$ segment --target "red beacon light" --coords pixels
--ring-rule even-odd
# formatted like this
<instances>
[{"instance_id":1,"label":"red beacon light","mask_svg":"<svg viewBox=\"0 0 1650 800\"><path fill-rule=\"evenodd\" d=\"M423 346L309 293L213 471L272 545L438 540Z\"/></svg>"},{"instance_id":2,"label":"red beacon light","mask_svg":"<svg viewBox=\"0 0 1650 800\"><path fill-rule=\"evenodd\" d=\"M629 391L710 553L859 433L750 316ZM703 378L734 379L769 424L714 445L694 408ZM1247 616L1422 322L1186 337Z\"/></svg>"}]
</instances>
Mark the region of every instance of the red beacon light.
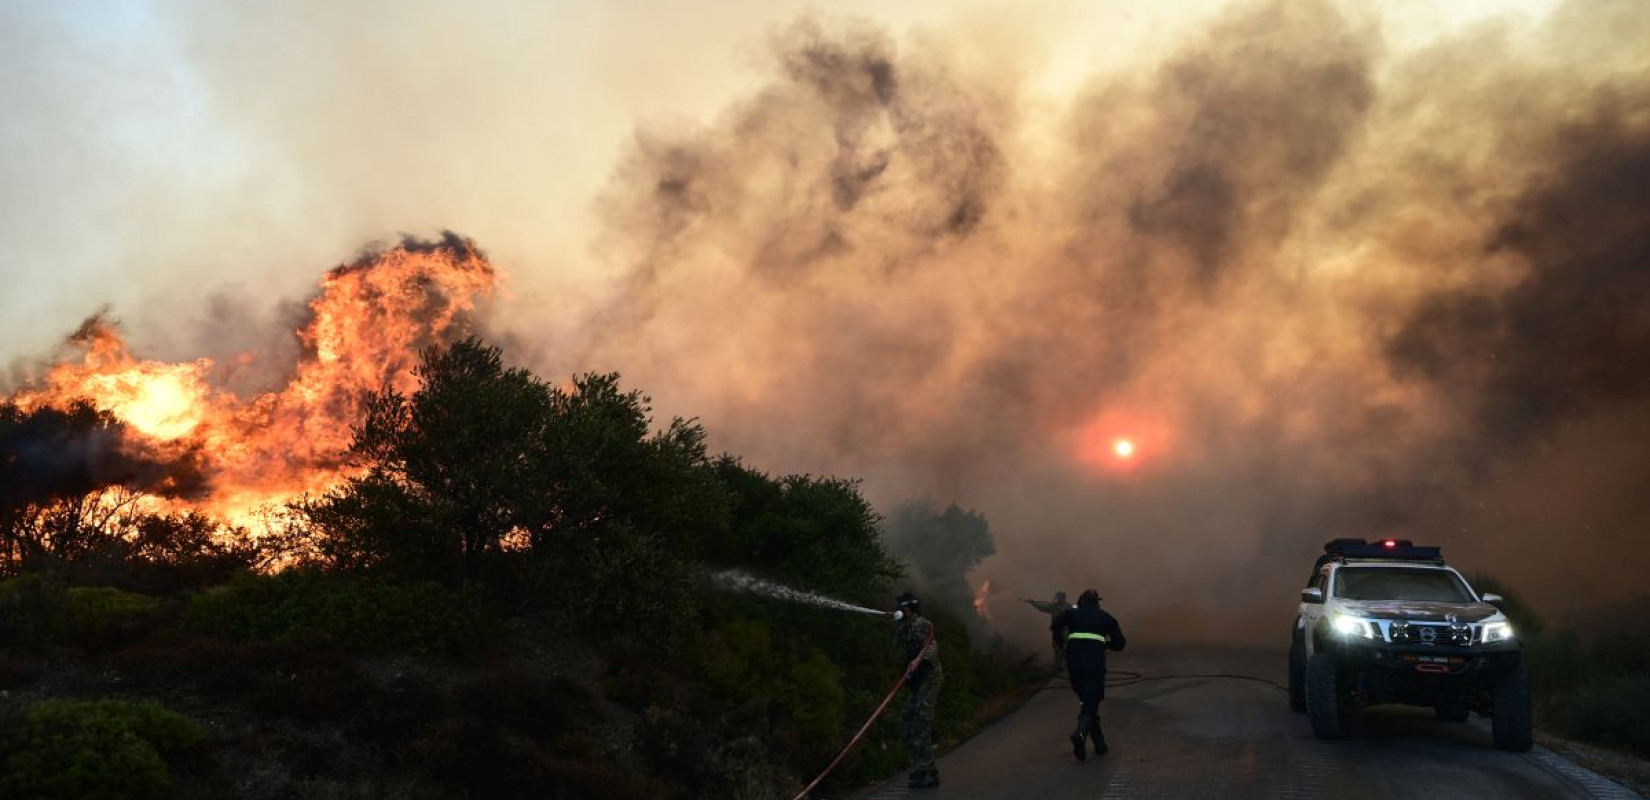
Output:
<instances>
[{"instance_id":1,"label":"red beacon light","mask_svg":"<svg viewBox=\"0 0 1650 800\"><path fill-rule=\"evenodd\" d=\"M1396 548L1397 544L1397 541L1393 539L1388 539L1383 541L1383 546L1390 549L1392 548Z\"/></svg>"}]
</instances>

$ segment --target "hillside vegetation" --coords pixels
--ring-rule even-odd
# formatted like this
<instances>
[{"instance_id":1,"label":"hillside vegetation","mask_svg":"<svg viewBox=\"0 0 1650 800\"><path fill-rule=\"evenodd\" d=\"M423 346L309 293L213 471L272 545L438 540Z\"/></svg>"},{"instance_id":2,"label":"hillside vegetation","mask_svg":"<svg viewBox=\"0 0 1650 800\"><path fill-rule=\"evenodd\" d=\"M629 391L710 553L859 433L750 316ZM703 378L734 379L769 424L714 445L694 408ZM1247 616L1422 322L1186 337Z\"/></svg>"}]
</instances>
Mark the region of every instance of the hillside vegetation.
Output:
<instances>
[{"instance_id":1,"label":"hillside vegetation","mask_svg":"<svg viewBox=\"0 0 1650 800\"><path fill-rule=\"evenodd\" d=\"M1504 595L1503 607L1524 642L1526 657L1530 663L1537 725L1563 737L1633 754L1637 758L1650 759L1650 632L1643 629L1642 612L1650 609L1650 597L1641 595L1632 603L1639 615L1639 630L1623 627L1585 637L1574 630L1556 629L1496 579L1477 575L1472 582L1477 589Z\"/></svg>"},{"instance_id":2,"label":"hillside vegetation","mask_svg":"<svg viewBox=\"0 0 1650 800\"><path fill-rule=\"evenodd\" d=\"M890 620L718 591L705 576L733 567L794 587L881 609L906 582L885 544L880 519L852 481L822 476L773 476L706 449L704 428L680 418L656 428L644 395L622 389L617 375L585 375L560 388L502 362L500 350L474 339L424 351L417 393L375 395L349 454L360 473L340 488L273 512L274 531L256 537L195 514L149 514L119 479L69 464L43 471L30 454L121 437L119 422L89 407L26 410L0 406L0 796L37 798L788 798L829 761L901 673ZM937 725L941 740L955 740L979 726L990 703L1042 677L978 637L984 628L963 612L933 608L948 676ZM826 786L839 788L889 774L905 764L893 721L884 719ZM976 559L930 579L953 587Z\"/></svg>"}]
</instances>

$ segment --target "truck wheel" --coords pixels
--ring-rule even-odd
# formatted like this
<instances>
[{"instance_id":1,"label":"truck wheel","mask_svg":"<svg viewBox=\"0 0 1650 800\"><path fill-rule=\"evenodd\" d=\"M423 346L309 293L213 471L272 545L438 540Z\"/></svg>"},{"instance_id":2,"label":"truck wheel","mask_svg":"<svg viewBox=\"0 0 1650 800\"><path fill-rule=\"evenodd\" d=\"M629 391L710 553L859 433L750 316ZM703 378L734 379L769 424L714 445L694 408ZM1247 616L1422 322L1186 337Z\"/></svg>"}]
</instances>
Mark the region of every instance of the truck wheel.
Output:
<instances>
[{"instance_id":1,"label":"truck wheel","mask_svg":"<svg viewBox=\"0 0 1650 800\"><path fill-rule=\"evenodd\" d=\"M1453 700L1435 705L1435 712L1438 719L1445 722L1460 723L1467 721L1470 714L1470 708L1465 700Z\"/></svg>"},{"instance_id":2,"label":"truck wheel","mask_svg":"<svg viewBox=\"0 0 1650 800\"><path fill-rule=\"evenodd\" d=\"M1336 666L1329 654L1319 653L1308 659L1305 668L1305 689L1307 713L1315 735L1320 739L1330 740L1342 738L1343 733L1343 723L1338 695Z\"/></svg>"},{"instance_id":3,"label":"truck wheel","mask_svg":"<svg viewBox=\"0 0 1650 800\"><path fill-rule=\"evenodd\" d=\"M1289 652L1288 673L1288 685L1289 705L1292 712L1305 712L1307 709L1305 672L1306 668L1302 644L1299 637L1293 637Z\"/></svg>"},{"instance_id":4,"label":"truck wheel","mask_svg":"<svg viewBox=\"0 0 1650 800\"><path fill-rule=\"evenodd\" d=\"M1495 746L1500 749L1520 752L1530 750L1533 745L1530 679L1528 666L1521 661L1514 671L1501 679L1494 688L1494 714L1492 720L1492 733Z\"/></svg>"}]
</instances>

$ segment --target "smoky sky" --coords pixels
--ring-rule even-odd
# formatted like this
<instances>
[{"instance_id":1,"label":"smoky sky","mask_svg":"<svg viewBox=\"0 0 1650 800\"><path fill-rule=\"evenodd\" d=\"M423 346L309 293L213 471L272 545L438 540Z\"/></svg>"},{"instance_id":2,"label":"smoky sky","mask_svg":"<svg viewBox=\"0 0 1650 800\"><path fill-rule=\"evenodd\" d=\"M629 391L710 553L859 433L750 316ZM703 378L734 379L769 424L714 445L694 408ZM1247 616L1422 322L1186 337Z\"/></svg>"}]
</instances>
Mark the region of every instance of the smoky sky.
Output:
<instances>
[{"instance_id":1,"label":"smoky sky","mask_svg":"<svg viewBox=\"0 0 1650 800\"><path fill-rule=\"evenodd\" d=\"M1497 574L1555 615L1609 599L1635 584L1650 491L1650 95L1646 62L1621 27L1648 32L1646 12L1627 3L1566 5L1541 25L1484 24L1416 51L1395 51L1366 12L1324 1L1236 5L1138 70L1095 77L1058 115L1029 116L1012 78L960 67L934 42L903 41L872 25L808 18L773 34L768 82L704 125L644 125L602 197L604 255L626 278L561 359L616 365L670 408L703 418L718 443L767 467L860 475L883 508L917 495L980 510L990 519L999 554L974 572L1022 595L1099 586L1112 605L1201 634L1244 620L1283 619L1316 548L1330 537L1402 535L1440 544L1464 570ZM1112 436L1140 440L1134 462L1107 457Z\"/></svg>"}]
</instances>

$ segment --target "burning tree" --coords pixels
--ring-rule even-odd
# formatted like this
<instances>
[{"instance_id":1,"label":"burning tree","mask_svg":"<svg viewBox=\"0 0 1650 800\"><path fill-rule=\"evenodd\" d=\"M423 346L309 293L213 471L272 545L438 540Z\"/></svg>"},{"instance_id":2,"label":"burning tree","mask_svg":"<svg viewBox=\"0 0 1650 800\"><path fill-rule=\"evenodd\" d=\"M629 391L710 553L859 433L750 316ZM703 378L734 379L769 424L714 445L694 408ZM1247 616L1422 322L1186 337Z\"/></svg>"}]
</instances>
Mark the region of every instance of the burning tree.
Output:
<instances>
[{"instance_id":1,"label":"burning tree","mask_svg":"<svg viewBox=\"0 0 1650 800\"><path fill-rule=\"evenodd\" d=\"M308 306L306 323L282 336L295 336L301 353L295 365L271 381L276 388L245 398L221 389L225 376L262 366L263 353L243 353L227 366L206 358L168 363L136 357L127 347L117 324L101 313L90 318L66 342L72 355L38 376L9 400L24 411L86 403L121 424L109 430L108 448L145 459L195 467L190 486L164 487L154 494L184 502L152 501L149 510L201 512L238 526L261 528L260 511L337 485L351 474L344 457L372 393L388 388L407 394L419 386L413 370L421 348L454 340L470 330L470 313L495 283L494 269L472 242L450 233L435 242L406 239L396 246L327 271Z\"/></svg>"},{"instance_id":2,"label":"burning tree","mask_svg":"<svg viewBox=\"0 0 1650 800\"><path fill-rule=\"evenodd\" d=\"M12 403L0 403L0 575L14 574L25 567L82 562L117 539L120 519L129 512L137 493L133 488L163 482L166 465L122 451L123 425L111 415L81 401L66 408L43 407L27 411Z\"/></svg>"},{"instance_id":3,"label":"burning tree","mask_svg":"<svg viewBox=\"0 0 1650 800\"><path fill-rule=\"evenodd\" d=\"M425 348L418 368L419 388L408 395L391 388L372 394L349 453L361 472L321 498L297 505L313 528L312 556L327 568L441 582L456 588L485 583L495 590L520 595L528 605L554 603L576 617L590 617L599 606L639 605L636 614L668 613L667 606L691 607L684 598L698 539L725 528L725 503L706 455L702 428L681 419L654 433L645 396L619 390L617 374L580 376L568 390L548 385L524 369L504 367L500 349L470 337L450 345Z\"/></svg>"},{"instance_id":4,"label":"burning tree","mask_svg":"<svg viewBox=\"0 0 1650 800\"><path fill-rule=\"evenodd\" d=\"M196 513L155 513L147 502L157 497L179 497L202 490L198 465L192 458L169 462L123 450L124 425L112 415L81 401L64 409L46 406L27 411L12 403L0 402L0 578L27 570L66 572L84 577L160 589L198 583L256 563L262 555L255 545L226 536L221 522Z\"/></svg>"},{"instance_id":5,"label":"burning tree","mask_svg":"<svg viewBox=\"0 0 1650 800\"><path fill-rule=\"evenodd\" d=\"M449 341L469 329L469 313L494 284L494 270L473 243L449 232L436 242L410 239L327 272L309 303L307 322L292 333L302 354L271 391L244 398L222 388L227 376L261 363L259 353L245 353L228 366L205 359L169 363L139 358L129 350L116 323L101 312L88 319L65 343L70 355L29 378L21 390L0 400L0 575L16 572L26 563L85 569L96 561L179 567L182 563L250 564L264 557L255 551L279 539L284 505L308 494L324 493L356 473L347 459L354 428L362 424L374 393L406 394L420 385L412 368L422 347Z\"/></svg>"},{"instance_id":6,"label":"burning tree","mask_svg":"<svg viewBox=\"0 0 1650 800\"><path fill-rule=\"evenodd\" d=\"M926 500L916 500L895 509L886 527L885 536L894 555L910 565L915 579L956 613L965 614L974 608L973 595L966 578L967 573L995 551L994 538L985 515L950 504L941 512Z\"/></svg>"},{"instance_id":7,"label":"burning tree","mask_svg":"<svg viewBox=\"0 0 1650 800\"><path fill-rule=\"evenodd\" d=\"M481 579L484 560L503 551L512 534L533 528L544 430L549 423L550 389L524 369L504 369L500 351L469 338L448 348L428 347L416 372L423 385L410 396L389 387L368 397L365 420L349 450L366 472L321 499L301 505L308 518L330 534L317 543L319 557L331 565L348 570L382 570L405 576L468 585Z\"/></svg>"}]
</instances>

